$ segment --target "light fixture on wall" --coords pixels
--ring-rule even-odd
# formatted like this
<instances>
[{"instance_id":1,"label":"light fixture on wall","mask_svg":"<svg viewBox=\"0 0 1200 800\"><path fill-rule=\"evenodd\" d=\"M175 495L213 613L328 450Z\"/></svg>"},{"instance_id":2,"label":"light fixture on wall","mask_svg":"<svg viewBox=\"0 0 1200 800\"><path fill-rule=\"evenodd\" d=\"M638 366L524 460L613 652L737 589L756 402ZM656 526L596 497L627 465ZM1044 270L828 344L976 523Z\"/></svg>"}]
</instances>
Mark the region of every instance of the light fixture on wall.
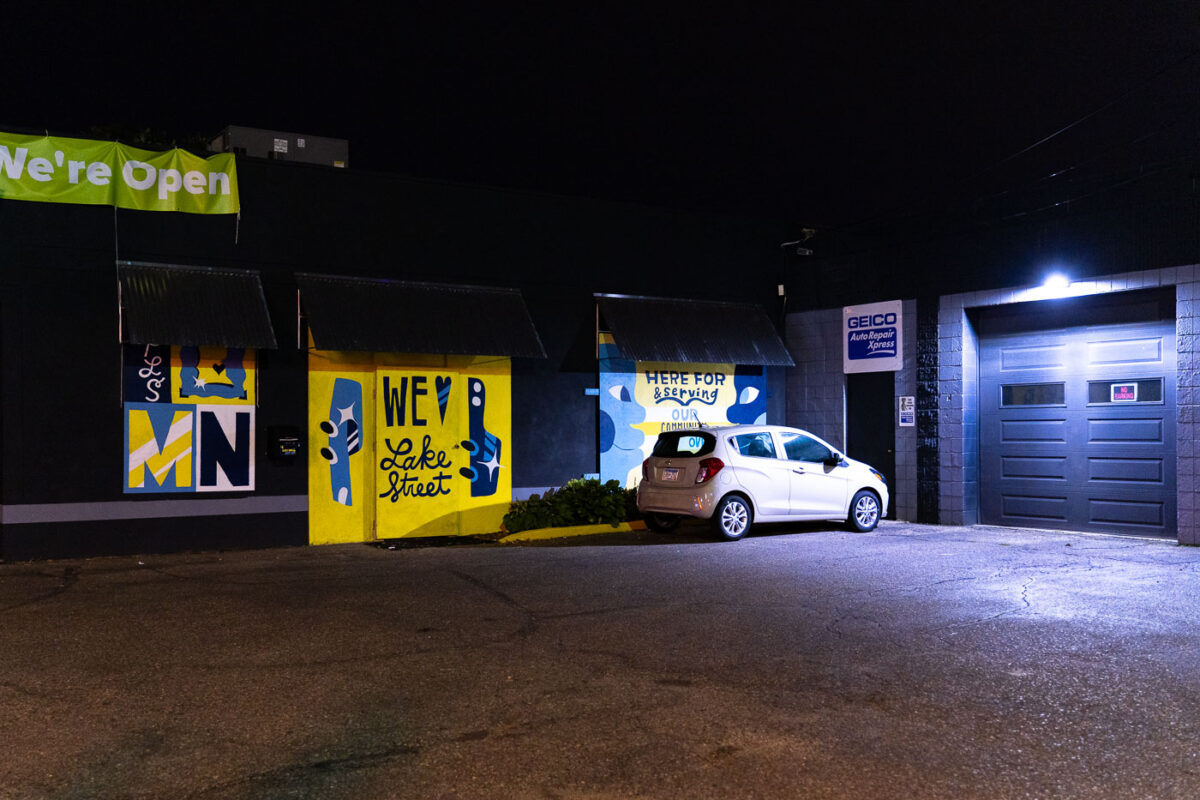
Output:
<instances>
[{"instance_id":1,"label":"light fixture on wall","mask_svg":"<svg viewBox=\"0 0 1200 800\"><path fill-rule=\"evenodd\" d=\"M1031 286L1017 291L1014 297L1014 302L1034 301L1065 298L1093 294L1099 290L1092 282L1085 281L1081 282L1071 280L1067 273L1057 270L1047 273L1041 284Z\"/></svg>"},{"instance_id":2,"label":"light fixture on wall","mask_svg":"<svg viewBox=\"0 0 1200 800\"><path fill-rule=\"evenodd\" d=\"M1049 290L1065 290L1070 287L1071 281L1068 276L1061 272L1053 272L1048 275L1043 282L1043 287Z\"/></svg>"},{"instance_id":3,"label":"light fixture on wall","mask_svg":"<svg viewBox=\"0 0 1200 800\"><path fill-rule=\"evenodd\" d=\"M1077 287L1065 273L1060 271L1055 271L1048 274L1041 285L1032 290L1030 299L1055 299L1073 296L1080 293L1081 287Z\"/></svg>"}]
</instances>

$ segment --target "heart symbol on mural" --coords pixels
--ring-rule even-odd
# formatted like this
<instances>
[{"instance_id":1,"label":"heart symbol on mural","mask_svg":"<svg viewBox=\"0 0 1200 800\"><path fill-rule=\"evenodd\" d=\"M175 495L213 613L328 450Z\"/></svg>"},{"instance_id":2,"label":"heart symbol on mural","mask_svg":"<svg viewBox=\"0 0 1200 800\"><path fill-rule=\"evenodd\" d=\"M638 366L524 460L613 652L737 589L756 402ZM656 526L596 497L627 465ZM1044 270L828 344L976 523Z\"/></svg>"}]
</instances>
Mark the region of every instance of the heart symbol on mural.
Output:
<instances>
[{"instance_id":1,"label":"heart symbol on mural","mask_svg":"<svg viewBox=\"0 0 1200 800\"><path fill-rule=\"evenodd\" d=\"M219 375L225 370L225 365L222 363L218 363L211 366L214 372Z\"/></svg>"},{"instance_id":2,"label":"heart symbol on mural","mask_svg":"<svg viewBox=\"0 0 1200 800\"><path fill-rule=\"evenodd\" d=\"M444 425L445 416L450 392L451 380L451 376L437 376L435 379L435 384L441 421Z\"/></svg>"}]
</instances>

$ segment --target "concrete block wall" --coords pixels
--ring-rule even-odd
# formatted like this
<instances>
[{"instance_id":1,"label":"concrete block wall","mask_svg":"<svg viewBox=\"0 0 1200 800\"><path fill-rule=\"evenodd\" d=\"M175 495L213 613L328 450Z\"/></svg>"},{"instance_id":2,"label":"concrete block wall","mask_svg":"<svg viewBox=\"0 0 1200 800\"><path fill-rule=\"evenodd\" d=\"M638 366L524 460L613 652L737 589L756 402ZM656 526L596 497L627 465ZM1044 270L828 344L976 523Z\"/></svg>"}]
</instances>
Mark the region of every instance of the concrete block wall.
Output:
<instances>
[{"instance_id":1,"label":"concrete block wall","mask_svg":"<svg viewBox=\"0 0 1200 800\"><path fill-rule=\"evenodd\" d=\"M1194 441L1200 432L1200 356L1197 352L1197 346L1200 342L1200 266L1176 267L1174 276L1176 288L1177 408L1176 441L1177 517L1179 542L1186 544L1200 545L1200 482L1196 477L1200 472L1200 450Z\"/></svg>"},{"instance_id":2,"label":"concrete block wall","mask_svg":"<svg viewBox=\"0 0 1200 800\"><path fill-rule=\"evenodd\" d=\"M846 378L843 371L842 312L841 308L796 313L788 315L786 333L787 345L797 365L787 373L787 403L786 424L809 430L839 448L845 449L846 425ZM896 475L891 498L898 520L913 521L917 519L918 465L916 451L918 427L901 427L897 424L895 430ZM895 373L895 396L917 396L917 312L915 300L905 300L902 327L903 369ZM893 400L893 414L899 410Z\"/></svg>"},{"instance_id":3,"label":"concrete block wall","mask_svg":"<svg viewBox=\"0 0 1200 800\"><path fill-rule=\"evenodd\" d=\"M938 423L940 393L938 360L939 356L939 298L925 296L916 301L916 327L917 331L916 354L917 373L916 379L917 429L915 445L916 449L917 475L916 522L937 523L940 518L940 465Z\"/></svg>"},{"instance_id":4,"label":"concrete block wall","mask_svg":"<svg viewBox=\"0 0 1200 800\"><path fill-rule=\"evenodd\" d=\"M898 520L913 521L917 520L917 493L918 481L917 458L917 427L899 427L897 417L895 440L895 486L891 487L892 497L891 501ZM904 300L902 308L902 327L903 369L895 373L895 396L917 396L917 309L915 300Z\"/></svg>"},{"instance_id":5,"label":"concrete block wall","mask_svg":"<svg viewBox=\"0 0 1200 800\"><path fill-rule=\"evenodd\" d=\"M841 342L842 312L840 308L793 313L788 315L786 322L786 342L796 366L789 369L786 382L787 400L786 425L808 430L840 449L845 449L846 380L843 371L843 348Z\"/></svg>"},{"instance_id":6,"label":"concrete block wall","mask_svg":"<svg viewBox=\"0 0 1200 800\"><path fill-rule=\"evenodd\" d=\"M977 339L966 314L968 309L1049 298L1046 289L1036 287L1006 289L947 295L939 298L938 327L938 432L940 499L939 520L942 524L971 524L978 521L979 485L978 427L979 423ZM1200 419L1200 354L1196 353L1200 337L1200 265L1125 273L1072 283L1069 295L1080 296L1174 285L1176 292L1177 399L1176 454L1178 540L1184 544L1200 545L1200 503L1197 480L1199 451L1195 443Z\"/></svg>"}]
</instances>

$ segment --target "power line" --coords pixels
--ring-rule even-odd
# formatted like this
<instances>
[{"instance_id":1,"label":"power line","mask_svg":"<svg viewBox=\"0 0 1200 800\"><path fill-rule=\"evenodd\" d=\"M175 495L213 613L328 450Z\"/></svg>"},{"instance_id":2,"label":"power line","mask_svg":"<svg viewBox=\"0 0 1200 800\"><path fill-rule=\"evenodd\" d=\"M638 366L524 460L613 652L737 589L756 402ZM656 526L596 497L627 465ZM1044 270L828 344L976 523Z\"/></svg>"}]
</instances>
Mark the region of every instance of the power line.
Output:
<instances>
[{"instance_id":1,"label":"power line","mask_svg":"<svg viewBox=\"0 0 1200 800\"><path fill-rule=\"evenodd\" d=\"M979 171L966 180L971 180L980 175L998 168L1020 157L1118 104L1121 101L1155 81L1161 76L1200 54L1200 49L1192 51L1156 72L1144 80L1080 118L1018 151L1000 160L991 166Z\"/></svg>"},{"instance_id":2,"label":"power line","mask_svg":"<svg viewBox=\"0 0 1200 800\"><path fill-rule=\"evenodd\" d=\"M1023 156L1117 105L1129 97L1157 81L1164 75L1200 55L1200 47L1190 51L1131 87L1106 101L1101 105L1065 126L1021 149L953 183L951 190L969 183ZM841 226L843 232L870 225L881 225L919 217L924 213L893 209ZM1134 144L1155 133L1142 137L1138 137L1124 145ZM1061 174L1075 168L1070 167L1039 179ZM1097 158L1085 160L1083 164L1090 163ZM1001 196L1006 192L999 192L992 196ZM1171 127L1174 123L1162 127Z\"/></svg>"}]
</instances>

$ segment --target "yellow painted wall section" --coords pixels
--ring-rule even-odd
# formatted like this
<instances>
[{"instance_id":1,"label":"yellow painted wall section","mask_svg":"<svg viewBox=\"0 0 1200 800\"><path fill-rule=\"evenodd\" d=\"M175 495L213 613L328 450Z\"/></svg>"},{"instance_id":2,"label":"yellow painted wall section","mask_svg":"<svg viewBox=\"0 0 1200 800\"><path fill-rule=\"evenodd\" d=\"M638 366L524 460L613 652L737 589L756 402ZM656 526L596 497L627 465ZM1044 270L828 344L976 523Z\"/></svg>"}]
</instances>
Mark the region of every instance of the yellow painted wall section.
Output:
<instances>
[{"instance_id":1,"label":"yellow painted wall section","mask_svg":"<svg viewBox=\"0 0 1200 800\"><path fill-rule=\"evenodd\" d=\"M374 483L374 441L370 433L373 423L374 365L370 354L309 351L307 451L309 478L309 544L326 544L368 541L373 539L375 490Z\"/></svg>"},{"instance_id":2,"label":"yellow painted wall section","mask_svg":"<svg viewBox=\"0 0 1200 800\"><path fill-rule=\"evenodd\" d=\"M422 536L465 535L498 531L511 500L511 363L507 358L376 354L356 354L309 351L309 486L310 544ZM358 417L352 407L360 391L362 397Z\"/></svg>"}]
</instances>

